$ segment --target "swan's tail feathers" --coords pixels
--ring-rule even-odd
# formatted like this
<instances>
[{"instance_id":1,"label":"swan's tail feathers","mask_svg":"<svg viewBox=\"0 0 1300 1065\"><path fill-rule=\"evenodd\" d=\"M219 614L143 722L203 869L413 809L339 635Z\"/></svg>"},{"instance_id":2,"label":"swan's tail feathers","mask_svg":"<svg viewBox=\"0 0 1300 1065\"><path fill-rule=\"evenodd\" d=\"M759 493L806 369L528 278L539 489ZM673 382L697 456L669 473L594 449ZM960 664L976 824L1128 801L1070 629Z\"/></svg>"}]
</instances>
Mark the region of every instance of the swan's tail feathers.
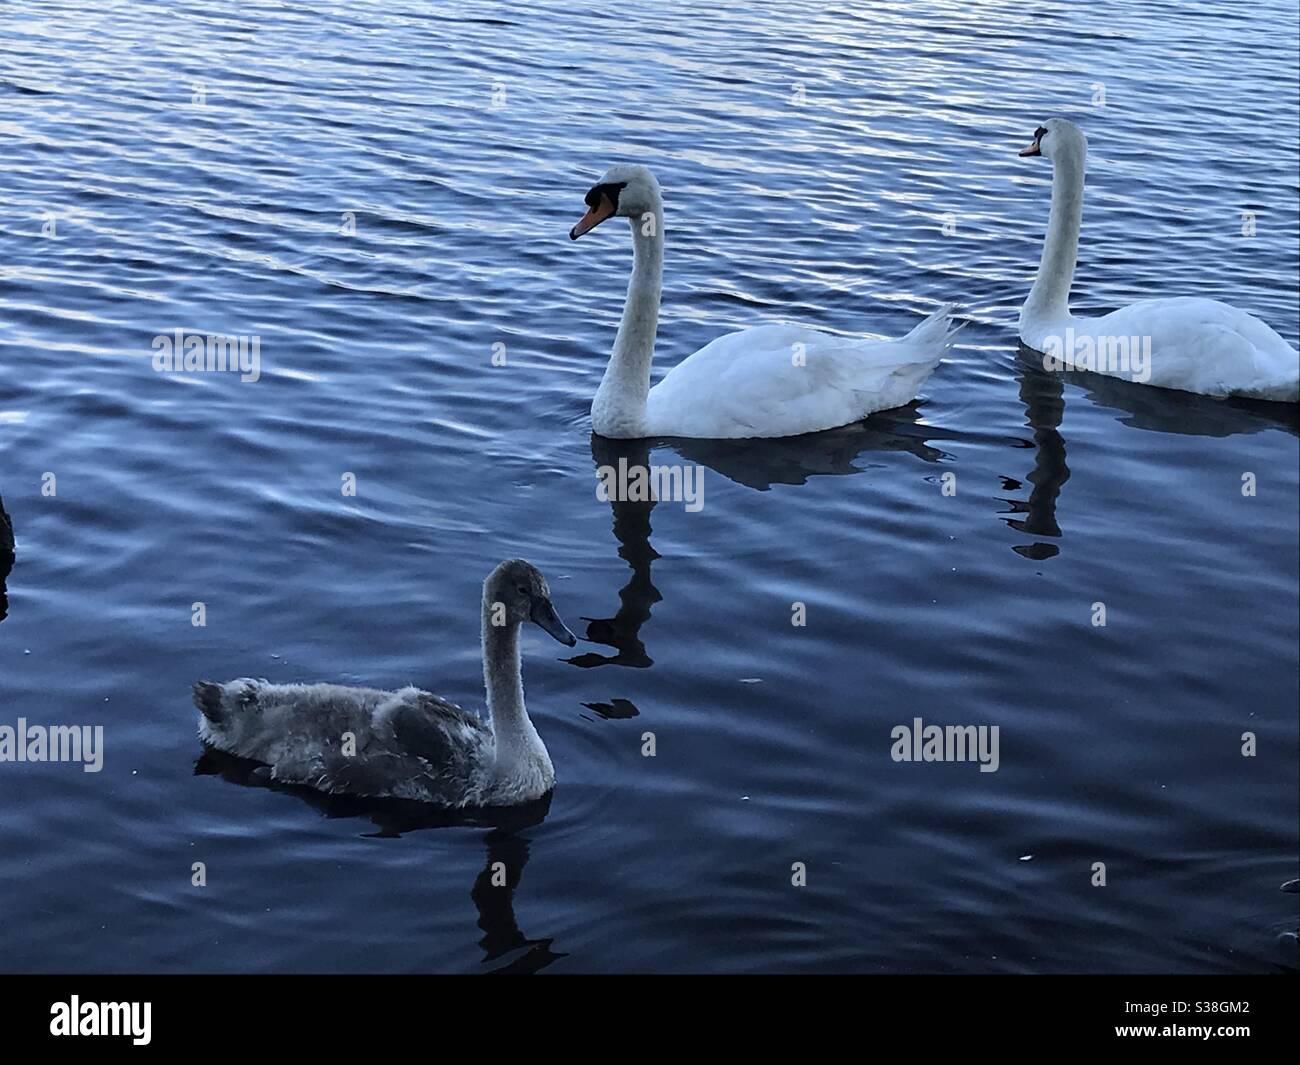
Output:
<instances>
[{"instance_id":1,"label":"swan's tail feathers","mask_svg":"<svg viewBox=\"0 0 1300 1065\"><path fill-rule=\"evenodd\" d=\"M193 685L192 693L194 705L208 720L214 723L219 723L227 717L227 711L223 704L223 689L221 685L206 681L199 681Z\"/></svg>"},{"instance_id":2,"label":"swan's tail feathers","mask_svg":"<svg viewBox=\"0 0 1300 1065\"><path fill-rule=\"evenodd\" d=\"M951 347L958 332L969 323L963 322L954 324L953 315L958 311L957 304L950 303L941 305L914 328L902 339L924 347L935 348L940 354Z\"/></svg>"}]
</instances>

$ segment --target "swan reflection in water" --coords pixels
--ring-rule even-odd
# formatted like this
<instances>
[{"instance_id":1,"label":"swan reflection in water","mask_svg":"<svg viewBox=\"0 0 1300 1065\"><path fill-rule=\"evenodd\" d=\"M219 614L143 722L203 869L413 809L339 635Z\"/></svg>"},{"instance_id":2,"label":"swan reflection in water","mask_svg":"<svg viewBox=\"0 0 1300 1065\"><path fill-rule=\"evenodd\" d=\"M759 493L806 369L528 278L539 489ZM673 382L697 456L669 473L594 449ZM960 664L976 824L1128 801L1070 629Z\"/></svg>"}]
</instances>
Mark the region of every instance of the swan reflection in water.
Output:
<instances>
[{"instance_id":1,"label":"swan reflection in water","mask_svg":"<svg viewBox=\"0 0 1300 1065\"><path fill-rule=\"evenodd\" d=\"M1028 500L1005 499L1015 517L1004 519L1011 527L1035 537L1061 538L1062 532L1057 520L1057 500L1071 473L1066 462L1066 444L1060 430L1065 408L1065 383L1079 387L1095 406L1119 412L1118 423L1132 429L1162 433L1222 438L1280 428L1300 436L1300 410L1288 404L1239 399L1220 399L1174 390L1149 387L1102 374L1083 371L1049 371L1043 367L1043 355L1021 343L1016 364L1020 397L1033 438L1034 465L1026 478L1032 486ZM1039 561L1059 554L1058 545L1037 540L1033 544L1013 546L1016 553ZM1004 490L1020 489L1019 479L1003 476Z\"/></svg>"},{"instance_id":2,"label":"swan reflection in water","mask_svg":"<svg viewBox=\"0 0 1300 1065\"><path fill-rule=\"evenodd\" d=\"M586 640L615 650L612 655L591 651L567 659L571 664L585 668L612 664L644 669L653 663L639 635L641 627L650 618L652 607L662 599L651 579L651 564L660 557L650 544L651 512L656 504L654 500L642 501L617 500L610 496L614 535L619 544L618 554L631 568L632 576L619 592L620 606L611 618L581 618L587 623ZM607 466L617 468L621 458L631 468L649 466L650 444L643 440L612 440L592 434L591 451L597 469ZM603 704L586 704L598 712Z\"/></svg>"},{"instance_id":3,"label":"swan reflection in water","mask_svg":"<svg viewBox=\"0 0 1300 1065\"><path fill-rule=\"evenodd\" d=\"M927 462L938 462L946 454L928 443L931 439L954 439L955 433L920 423L919 402L877 413L863 421L827 431L786 438L742 440L714 440L667 438L655 440L617 440L591 435L591 453L597 470L603 467L618 468L621 459L629 469L650 467L652 449L665 448L742 486L765 492L775 485L803 485L813 476L851 475L862 472L854 460L868 452L908 452ZM567 659L572 664L586 668L613 664L641 669L654 664L639 633L661 596L651 580L651 564L660 557L651 545L651 513L657 502L610 499L614 535L619 544L618 555L631 567L631 577L619 592L620 606L611 618L581 618L587 623L586 640L615 650L613 655L591 651ZM604 717L635 717L636 707L627 699L615 698L608 703L584 704Z\"/></svg>"},{"instance_id":4,"label":"swan reflection in water","mask_svg":"<svg viewBox=\"0 0 1300 1065\"><path fill-rule=\"evenodd\" d=\"M478 912L478 925L484 934L478 942L484 953L484 965L514 954L510 960L489 970L493 973L537 972L566 954L552 950L553 938L527 938L517 924L512 901L529 857L529 841L520 833L541 824L549 812L551 795L521 807L468 810L450 810L416 802L327 794L310 788L274 782L267 766L206 747L194 766L194 775L215 775L230 783L292 794L329 818L366 818L378 828L370 837L396 838L407 832L448 827L476 827L490 829L485 835L486 860L469 893Z\"/></svg>"},{"instance_id":5,"label":"swan reflection in water","mask_svg":"<svg viewBox=\"0 0 1300 1065\"><path fill-rule=\"evenodd\" d=\"M930 444L931 440L958 439L960 434L920 422L920 402L914 401L904 406L878 412L861 421L834 429L794 437L746 440L665 439L660 442L691 462L703 465L740 485L767 492L773 485L803 485L813 476L844 476L864 472L854 462L859 456L873 452L907 452L927 462L939 462L946 454Z\"/></svg>"},{"instance_id":6,"label":"swan reflection in water","mask_svg":"<svg viewBox=\"0 0 1300 1065\"><path fill-rule=\"evenodd\" d=\"M1034 467L1026 478L1032 486L1028 500L1004 499L1017 517L1004 519L1010 527L1032 536L1058 538L1062 535L1056 516L1057 499L1070 474L1066 459L1066 445L1059 430L1064 410L1064 386L1060 374L1047 371L1041 365L1041 356L1035 355L1022 345L1018 367L1020 401L1025 405L1026 421L1033 433L1032 445L1026 441L1022 446L1035 448ZM1054 557L1060 550L1057 545L1036 540L1033 544L1015 544L1012 550L1028 559L1042 560ZM1011 492L1021 487L1020 480L1003 476L1003 488Z\"/></svg>"},{"instance_id":7,"label":"swan reflection in water","mask_svg":"<svg viewBox=\"0 0 1300 1065\"><path fill-rule=\"evenodd\" d=\"M1201 436L1215 438L1252 434L1278 428L1300 436L1300 406L1277 402L1235 398L1220 399L1176 390L1154 388L1098 373L1074 371L1062 375L1080 387L1096 405L1119 413L1118 423L1130 428L1167 434ZM1041 356L1022 347L1036 362L1041 373Z\"/></svg>"},{"instance_id":8,"label":"swan reflection in water","mask_svg":"<svg viewBox=\"0 0 1300 1065\"><path fill-rule=\"evenodd\" d=\"M8 614L7 581L15 560L15 542L11 520L5 510L2 497L0 497L0 621L4 620Z\"/></svg>"}]
</instances>

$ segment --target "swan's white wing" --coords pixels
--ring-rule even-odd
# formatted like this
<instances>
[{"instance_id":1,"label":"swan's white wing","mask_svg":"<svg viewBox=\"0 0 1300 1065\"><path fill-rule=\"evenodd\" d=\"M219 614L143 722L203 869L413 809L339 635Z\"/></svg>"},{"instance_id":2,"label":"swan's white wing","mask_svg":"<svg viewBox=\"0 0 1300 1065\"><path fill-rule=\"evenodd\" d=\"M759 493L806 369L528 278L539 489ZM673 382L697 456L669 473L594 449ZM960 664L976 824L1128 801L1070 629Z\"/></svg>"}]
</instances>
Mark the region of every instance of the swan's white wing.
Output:
<instances>
[{"instance_id":1,"label":"swan's white wing","mask_svg":"<svg viewBox=\"0 0 1300 1065\"><path fill-rule=\"evenodd\" d=\"M1112 347L1124 339L1131 350L1149 344L1150 362L1149 384L1214 396L1237 396L1295 402L1300 398L1300 354L1263 321L1226 303L1202 298L1183 297L1139 301L1096 319L1073 319L1076 336L1086 334ZM1130 371L1117 372L1098 366L1099 371L1122 377L1134 377Z\"/></svg>"},{"instance_id":2,"label":"swan's white wing","mask_svg":"<svg viewBox=\"0 0 1300 1065\"><path fill-rule=\"evenodd\" d=\"M790 325L761 326L721 336L677 365L650 391L647 402L647 426L652 435L723 439L791 436L849 424L873 412L909 403L946 350L946 312L937 327L923 330L930 320L900 340L882 341L848 338Z\"/></svg>"}]
</instances>

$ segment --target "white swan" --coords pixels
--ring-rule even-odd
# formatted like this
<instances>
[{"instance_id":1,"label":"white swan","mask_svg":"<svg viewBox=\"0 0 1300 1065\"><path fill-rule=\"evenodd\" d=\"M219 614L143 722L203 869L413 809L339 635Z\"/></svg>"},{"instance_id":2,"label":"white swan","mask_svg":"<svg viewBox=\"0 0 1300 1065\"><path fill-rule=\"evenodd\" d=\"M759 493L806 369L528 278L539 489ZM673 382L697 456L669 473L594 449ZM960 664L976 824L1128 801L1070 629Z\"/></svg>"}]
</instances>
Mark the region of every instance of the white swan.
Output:
<instances>
[{"instance_id":1,"label":"white swan","mask_svg":"<svg viewBox=\"0 0 1300 1065\"><path fill-rule=\"evenodd\" d=\"M325 792L436 803L448 807L510 806L530 802L550 792L556 778L550 758L525 709L520 663L519 628L528 619L568 647L577 641L555 612L544 577L526 560L508 560L497 566L484 582L482 606L482 649L490 724L437 696L411 687L394 692L329 685L281 685L245 678L222 685L202 681L194 685L194 703L202 713L198 731L203 742L234 755L267 764L273 781L309 786ZM345 748L346 734L351 734L351 753Z\"/></svg>"},{"instance_id":2,"label":"white swan","mask_svg":"<svg viewBox=\"0 0 1300 1065\"><path fill-rule=\"evenodd\" d=\"M1300 400L1300 356L1278 333L1254 316L1220 301L1192 297L1142 300L1095 319L1071 316L1067 303L1078 252L1087 146L1085 135L1070 121L1055 117L1036 130L1033 143L1018 154L1047 157L1053 165L1051 208L1039 271L1019 318L1019 338L1032 349L1060 360L1063 364L1153 385L1219 397L1233 396L1292 402Z\"/></svg>"},{"instance_id":3,"label":"white swan","mask_svg":"<svg viewBox=\"0 0 1300 1065\"><path fill-rule=\"evenodd\" d=\"M615 214L630 219L635 260L625 306L609 363L592 405L592 428L608 439L665 436L724 439L792 436L850 424L874 412L910 403L951 342L950 307L941 307L900 340L886 341L842 337L790 325L761 326L720 336L672 369L653 389L649 386L661 291L664 236L663 206L655 175L641 165L619 165L610 169L585 197L589 210L569 234L574 240Z\"/></svg>"}]
</instances>

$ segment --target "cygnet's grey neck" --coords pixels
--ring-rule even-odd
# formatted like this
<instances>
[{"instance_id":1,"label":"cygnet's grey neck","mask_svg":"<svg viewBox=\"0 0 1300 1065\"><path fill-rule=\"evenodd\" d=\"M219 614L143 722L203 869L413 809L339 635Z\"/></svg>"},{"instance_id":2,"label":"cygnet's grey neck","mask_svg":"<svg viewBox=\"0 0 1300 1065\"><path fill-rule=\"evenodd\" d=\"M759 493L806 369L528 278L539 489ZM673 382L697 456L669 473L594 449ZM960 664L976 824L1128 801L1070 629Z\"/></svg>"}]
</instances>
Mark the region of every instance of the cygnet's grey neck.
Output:
<instances>
[{"instance_id":1,"label":"cygnet's grey neck","mask_svg":"<svg viewBox=\"0 0 1300 1065\"><path fill-rule=\"evenodd\" d=\"M527 714L524 697L521 669L519 622L508 618L504 624L492 624L497 605L485 597L483 605L482 634L483 665L488 709L495 739L497 764L503 766L510 765L540 745L540 740Z\"/></svg>"}]
</instances>

